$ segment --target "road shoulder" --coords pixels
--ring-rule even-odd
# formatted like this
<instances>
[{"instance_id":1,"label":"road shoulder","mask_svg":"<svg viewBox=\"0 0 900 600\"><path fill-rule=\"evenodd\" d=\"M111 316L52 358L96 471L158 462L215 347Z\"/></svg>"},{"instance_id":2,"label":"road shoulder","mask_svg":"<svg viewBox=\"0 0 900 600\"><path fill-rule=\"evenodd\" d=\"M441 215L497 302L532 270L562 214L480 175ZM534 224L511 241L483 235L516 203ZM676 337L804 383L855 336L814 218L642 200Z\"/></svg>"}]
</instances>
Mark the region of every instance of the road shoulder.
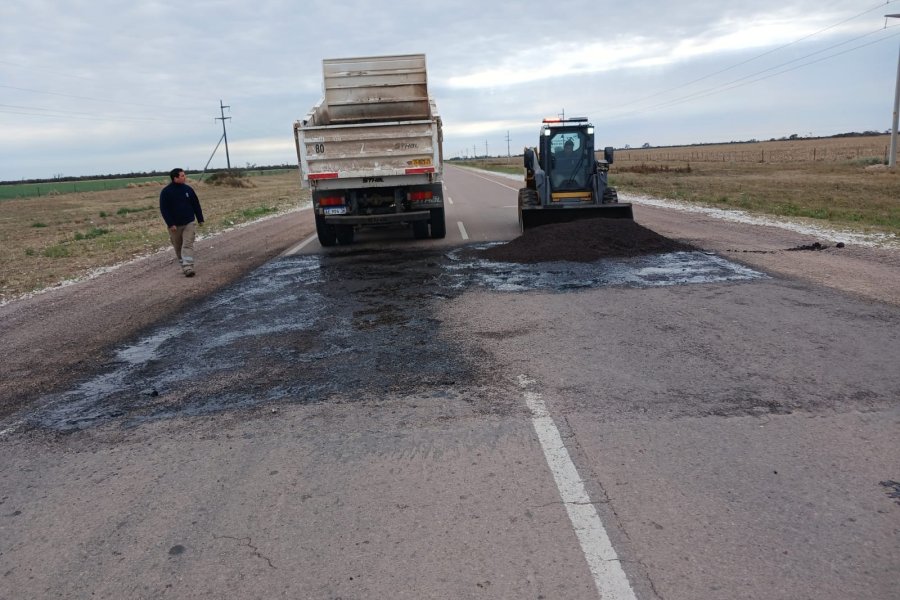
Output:
<instances>
[{"instance_id":1,"label":"road shoulder","mask_svg":"<svg viewBox=\"0 0 900 600\"><path fill-rule=\"evenodd\" d=\"M0 307L0 334L4 359L0 368L0 418L5 418L43 395L62 389L110 361L115 346L146 328L165 321L197 301L228 285L312 234L314 226L310 211L296 211L197 241L197 276L185 278L170 249L128 263L96 277L19 300Z\"/></svg>"}]
</instances>

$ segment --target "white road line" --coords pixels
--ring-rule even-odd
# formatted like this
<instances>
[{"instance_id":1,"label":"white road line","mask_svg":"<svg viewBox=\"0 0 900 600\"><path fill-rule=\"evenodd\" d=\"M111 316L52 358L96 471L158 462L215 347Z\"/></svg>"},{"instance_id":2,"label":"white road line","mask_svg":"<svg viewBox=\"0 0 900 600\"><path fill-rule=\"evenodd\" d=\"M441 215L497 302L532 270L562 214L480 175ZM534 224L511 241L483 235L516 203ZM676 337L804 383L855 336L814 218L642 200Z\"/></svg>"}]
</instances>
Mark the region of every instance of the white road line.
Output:
<instances>
[{"instance_id":1,"label":"white road line","mask_svg":"<svg viewBox=\"0 0 900 600\"><path fill-rule=\"evenodd\" d=\"M531 390L534 381L524 375L518 375L519 385L523 390L524 398L532 414L532 423L541 445L547 462L594 579L600 598L604 600L637 600L597 512L573 463L557 428L548 411L541 395Z\"/></svg>"},{"instance_id":2,"label":"white road line","mask_svg":"<svg viewBox=\"0 0 900 600\"><path fill-rule=\"evenodd\" d=\"M464 170L474 176L496 184L497 185L516 191L520 189L519 187L513 187L499 182L493 179L475 173L468 169ZM523 178L523 184L524 182L524 176Z\"/></svg>"},{"instance_id":3,"label":"white road line","mask_svg":"<svg viewBox=\"0 0 900 600\"><path fill-rule=\"evenodd\" d=\"M458 221L457 224L461 234L463 240L467 240L470 238L469 237L463 224L461 221Z\"/></svg>"},{"instance_id":4,"label":"white road line","mask_svg":"<svg viewBox=\"0 0 900 600\"><path fill-rule=\"evenodd\" d=\"M447 199L449 204L452 205L454 204L452 198L451 199L448 195Z\"/></svg>"},{"instance_id":5,"label":"white road line","mask_svg":"<svg viewBox=\"0 0 900 600\"><path fill-rule=\"evenodd\" d=\"M287 256L292 255L300 251L304 247L310 243L317 238L317 235L313 235L308 238L292 247L283 252L280 256Z\"/></svg>"}]
</instances>

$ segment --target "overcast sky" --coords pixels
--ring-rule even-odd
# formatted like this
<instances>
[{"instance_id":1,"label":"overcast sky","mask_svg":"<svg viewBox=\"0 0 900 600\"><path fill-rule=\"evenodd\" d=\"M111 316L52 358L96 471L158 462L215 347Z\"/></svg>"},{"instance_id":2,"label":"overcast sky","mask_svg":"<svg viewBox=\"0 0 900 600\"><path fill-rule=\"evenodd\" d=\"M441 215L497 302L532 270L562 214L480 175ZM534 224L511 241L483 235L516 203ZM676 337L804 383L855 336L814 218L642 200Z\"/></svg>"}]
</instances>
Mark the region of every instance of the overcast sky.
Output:
<instances>
[{"instance_id":1,"label":"overcast sky","mask_svg":"<svg viewBox=\"0 0 900 600\"><path fill-rule=\"evenodd\" d=\"M321 96L322 58L419 53L427 54L429 85L444 121L446 157L467 153L514 154L535 143L541 118L560 114L589 117L597 128L597 146L668 145L890 129L900 37L900 19L884 19L885 14L900 13L900 1L848 0L663 1L613 2L609 0L394 2L326 0L209 0L205 1L5 0L0 4L0 180L204 167L222 134L218 102L225 102L231 166L297 164L291 127ZM209 167L225 167L226 157L222 145Z\"/></svg>"}]
</instances>

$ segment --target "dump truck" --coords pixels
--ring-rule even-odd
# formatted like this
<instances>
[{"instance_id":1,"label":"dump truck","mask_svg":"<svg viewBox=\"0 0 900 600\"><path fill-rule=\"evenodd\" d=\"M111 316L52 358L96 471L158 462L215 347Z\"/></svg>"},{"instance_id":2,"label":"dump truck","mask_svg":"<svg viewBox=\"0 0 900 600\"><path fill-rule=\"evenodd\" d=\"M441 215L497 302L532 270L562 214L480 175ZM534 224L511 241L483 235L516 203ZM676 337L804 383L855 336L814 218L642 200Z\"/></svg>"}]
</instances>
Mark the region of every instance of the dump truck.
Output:
<instances>
[{"instance_id":1,"label":"dump truck","mask_svg":"<svg viewBox=\"0 0 900 600\"><path fill-rule=\"evenodd\" d=\"M303 119L294 123L294 134L302 187L310 189L318 239L322 246L352 244L357 229L370 226L404 225L411 229L415 238L443 238L446 234L442 181L442 123L434 101L428 94L426 59L424 54L326 59L322 61L324 96Z\"/></svg>"},{"instance_id":2,"label":"dump truck","mask_svg":"<svg viewBox=\"0 0 900 600\"><path fill-rule=\"evenodd\" d=\"M597 217L634 219L631 203L620 203L616 189L608 184L608 170L614 159L614 148L606 147L600 160L595 156L594 127L586 117L564 118L545 118L542 123L538 145L524 150L525 186L519 190L518 201L519 226L522 231L542 225Z\"/></svg>"}]
</instances>

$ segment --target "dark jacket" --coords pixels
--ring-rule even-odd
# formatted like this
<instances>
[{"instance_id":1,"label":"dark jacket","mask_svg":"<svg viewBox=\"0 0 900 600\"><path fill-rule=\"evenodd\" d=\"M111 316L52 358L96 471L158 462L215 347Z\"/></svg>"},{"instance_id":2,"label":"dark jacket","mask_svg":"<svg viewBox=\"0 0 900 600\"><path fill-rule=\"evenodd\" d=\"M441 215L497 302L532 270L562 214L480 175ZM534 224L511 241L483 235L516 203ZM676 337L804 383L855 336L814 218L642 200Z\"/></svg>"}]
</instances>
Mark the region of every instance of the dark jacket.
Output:
<instances>
[{"instance_id":1,"label":"dark jacket","mask_svg":"<svg viewBox=\"0 0 900 600\"><path fill-rule=\"evenodd\" d=\"M194 221L195 217L199 223L203 223L204 219L198 197L192 188L186 184L172 182L161 190L159 202L161 214L167 226L182 226Z\"/></svg>"}]
</instances>

